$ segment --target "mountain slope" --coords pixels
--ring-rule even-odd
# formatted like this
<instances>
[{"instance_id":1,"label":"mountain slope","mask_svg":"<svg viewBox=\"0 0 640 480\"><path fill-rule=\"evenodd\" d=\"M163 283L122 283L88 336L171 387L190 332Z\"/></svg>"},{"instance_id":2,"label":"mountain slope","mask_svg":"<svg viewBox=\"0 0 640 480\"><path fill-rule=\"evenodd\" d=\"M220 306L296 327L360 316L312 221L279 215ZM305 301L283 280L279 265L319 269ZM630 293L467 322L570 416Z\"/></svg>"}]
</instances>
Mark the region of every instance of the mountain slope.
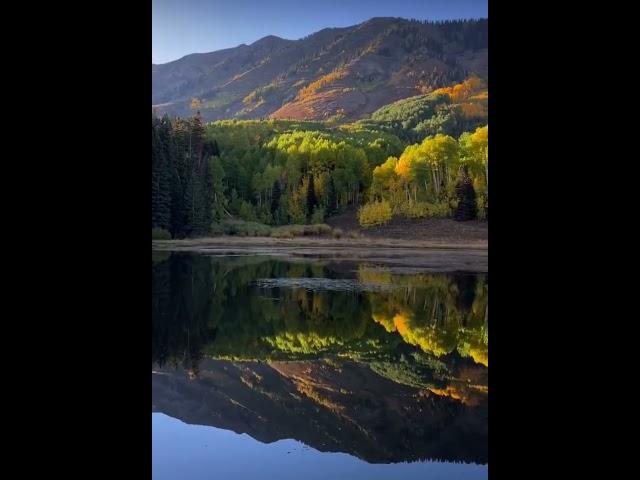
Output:
<instances>
[{"instance_id":1,"label":"mountain slope","mask_svg":"<svg viewBox=\"0 0 640 480\"><path fill-rule=\"evenodd\" d=\"M203 54L189 55L173 62L152 66L152 103L160 114L189 115L192 98L201 99L200 109L205 119L238 118L260 118L327 119L332 117L350 119L363 118L388 103L462 81L471 74L487 80L487 20L429 23L397 18L374 18L353 27L324 29L300 40L287 40L271 35L250 44Z\"/></svg>"}]
</instances>

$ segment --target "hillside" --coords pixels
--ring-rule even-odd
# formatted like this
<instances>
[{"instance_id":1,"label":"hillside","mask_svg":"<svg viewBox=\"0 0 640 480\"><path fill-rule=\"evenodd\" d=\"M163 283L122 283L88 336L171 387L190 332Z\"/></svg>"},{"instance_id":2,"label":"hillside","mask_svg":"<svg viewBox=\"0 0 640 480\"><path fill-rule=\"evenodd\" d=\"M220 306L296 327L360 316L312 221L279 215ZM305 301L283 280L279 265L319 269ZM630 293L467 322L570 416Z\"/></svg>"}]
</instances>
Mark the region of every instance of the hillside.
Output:
<instances>
[{"instance_id":1,"label":"hillside","mask_svg":"<svg viewBox=\"0 0 640 480\"><path fill-rule=\"evenodd\" d=\"M433 23L395 18L374 18L353 27L324 29L300 40L287 40L271 35L250 44L203 54L194 54L166 64L152 65L152 102L158 113L185 116L190 115L192 99L196 98L205 121L227 118L249 119L270 117L279 119L316 120L338 119L353 120L368 117L371 113L394 101L428 93L475 76L487 82L487 20Z\"/></svg>"}]
</instances>

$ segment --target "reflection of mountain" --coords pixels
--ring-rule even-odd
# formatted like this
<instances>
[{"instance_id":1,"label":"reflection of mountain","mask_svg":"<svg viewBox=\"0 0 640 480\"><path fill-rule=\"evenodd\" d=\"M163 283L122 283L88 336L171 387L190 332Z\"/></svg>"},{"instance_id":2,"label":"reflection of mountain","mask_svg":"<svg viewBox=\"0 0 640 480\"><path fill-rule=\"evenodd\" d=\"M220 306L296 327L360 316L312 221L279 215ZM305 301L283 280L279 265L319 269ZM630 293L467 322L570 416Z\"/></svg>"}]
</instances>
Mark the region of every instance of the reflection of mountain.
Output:
<instances>
[{"instance_id":1,"label":"reflection of mountain","mask_svg":"<svg viewBox=\"0 0 640 480\"><path fill-rule=\"evenodd\" d=\"M370 462L395 462L425 459L487 463L488 282L485 275L397 275L369 266L354 264L345 271L320 262L287 262L270 258L248 257L214 258L173 253L169 258L155 258L152 265L153 287L152 353L154 409L188 423L208 425L245 433L265 443L292 437L322 451L346 452Z\"/></svg>"},{"instance_id":2,"label":"reflection of mountain","mask_svg":"<svg viewBox=\"0 0 640 480\"><path fill-rule=\"evenodd\" d=\"M201 362L197 379L190 379L183 369L164 368L155 370L153 376L153 409L191 424L209 425L248 434L259 441L268 442L289 438L301 441L318 450L345 452L372 463L384 463L430 459L479 463L487 463L487 434L486 401L473 407L443 395L395 383L378 375L366 365L350 361L339 361L329 360L266 363L205 360Z\"/></svg>"}]
</instances>

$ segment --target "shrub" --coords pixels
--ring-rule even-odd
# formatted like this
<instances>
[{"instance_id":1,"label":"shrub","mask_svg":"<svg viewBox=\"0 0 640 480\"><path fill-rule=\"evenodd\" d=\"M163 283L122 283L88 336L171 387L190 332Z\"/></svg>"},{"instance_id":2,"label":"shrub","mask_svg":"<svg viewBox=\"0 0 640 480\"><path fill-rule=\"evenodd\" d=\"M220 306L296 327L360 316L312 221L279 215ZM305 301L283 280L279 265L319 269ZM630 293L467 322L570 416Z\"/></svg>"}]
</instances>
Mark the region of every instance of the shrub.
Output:
<instances>
[{"instance_id":1,"label":"shrub","mask_svg":"<svg viewBox=\"0 0 640 480\"><path fill-rule=\"evenodd\" d=\"M397 211L397 212L409 218L446 218L450 216L452 208L455 209L455 204L453 207L447 202L434 203L424 202L420 202L410 205L402 205Z\"/></svg>"},{"instance_id":2,"label":"shrub","mask_svg":"<svg viewBox=\"0 0 640 480\"><path fill-rule=\"evenodd\" d=\"M413 218L422 218L430 216L430 204L423 202L419 202L403 208L403 213L406 217Z\"/></svg>"},{"instance_id":3,"label":"shrub","mask_svg":"<svg viewBox=\"0 0 640 480\"><path fill-rule=\"evenodd\" d=\"M243 220L247 222L255 222L256 218L255 212L253 207L249 202L243 201L239 209L238 216Z\"/></svg>"},{"instance_id":4,"label":"shrub","mask_svg":"<svg viewBox=\"0 0 640 480\"><path fill-rule=\"evenodd\" d=\"M331 234L331 227L325 224L315 224L311 225L306 225L304 229L304 235L314 235L318 236L327 235Z\"/></svg>"},{"instance_id":5,"label":"shrub","mask_svg":"<svg viewBox=\"0 0 640 480\"><path fill-rule=\"evenodd\" d=\"M385 201L378 202L373 202L363 205L358 212L358 218L360 225L367 227L375 225L381 225L387 223L392 217L392 211L389 202Z\"/></svg>"},{"instance_id":6,"label":"shrub","mask_svg":"<svg viewBox=\"0 0 640 480\"><path fill-rule=\"evenodd\" d=\"M315 224L313 225L287 225L273 228L271 232L271 236L277 238L290 238L302 236L317 236L330 235L332 231L331 227L325 224Z\"/></svg>"},{"instance_id":7,"label":"shrub","mask_svg":"<svg viewBox=\"0 0 640 480\"><path fill-rule=\"evenodd\" d=\"M325 216L325 209L322 207L317 206L319 207L316 207L311 217L311 223L314 224L321 224L324 222Z\"/></svg>"},{"instance_id":8,"label":"shrub","mask_svg":"<svg viewBox=\"0 0 640 480\"><path fill-rule=\"evenodd\" d=\"M170 232L165 229L157 227L153 228L152 229L152 239L155 240L170 240L172 237L170 233Z\"/></svg>"},{"instance_id":9,"label":"shrub","mask_svg":"<svg viewBox=\"0 0 640 480\"><path fill-rule=\"evenodd\" d=\"M221 235L225 234L223 226L219 223L213 223L211 226L210 231L210 235L215 236Z\"/></svg>"},{"instance_id":10,"label":"shrub","mask_svg":"<svg viewBox=\"0 0 640 480\"><path fill-rule=\"evenodd\" d=\"M342 237L343 236L343 232L340 228L336 228L334 229L333 230L333 234L334 238L338 239Z\"/></svg>"},{"instance_id":11,"label":"shrub","mask_svg":"<svg viewBox=\"0 0 640 480\"><path fill-rule=\"evenodd\" d=\"M292 238L298 236L304 236L304 225L285 225L272 229L271 236L277 238Z\"/></svg>"},{"instance_id":12,"label":"shrub","mask_svg":"<svg viewBox=\"0 0 640 480\"><path fill-rule=\"evenodd\" d=\"M270 236L271 232L271 228L267 225L262 224L255 222L248 222L236 220L228 220L222 223L222 230L225 235L246 236Z\"/></svg>"},{"instance_id":13,"label":"shrub","mask_svg":"<svg viewBox=\"0 0 640 480\"><path fill-rule=\"evenodd\" d=\"M430 204L429 211L429 216L433 218L447 218L451 216L451 212L452 208L447 202L442 202L440 203Z\"/></svg>"},{"instance_id":14,"label":"shrub","mask_svg":"<svg viewBox=\"0 0 640 480\"><path fill-rule=\"evenodd\" d=\"M478 219L483 220L488 220L488 201L486 196L482 195L477 197L476 201L477 205Z\"/></svg>"}]
</instances>

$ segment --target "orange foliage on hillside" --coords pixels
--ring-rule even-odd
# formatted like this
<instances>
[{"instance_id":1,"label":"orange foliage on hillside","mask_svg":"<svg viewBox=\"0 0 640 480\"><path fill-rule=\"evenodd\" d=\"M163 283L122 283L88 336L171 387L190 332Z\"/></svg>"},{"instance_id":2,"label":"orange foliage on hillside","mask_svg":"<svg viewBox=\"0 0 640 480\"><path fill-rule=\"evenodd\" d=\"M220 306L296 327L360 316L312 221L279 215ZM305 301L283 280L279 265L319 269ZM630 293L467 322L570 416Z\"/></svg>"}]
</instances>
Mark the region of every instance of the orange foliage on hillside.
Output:
<instances>
[{"instance_id":1,"label":"orange foliage on hillside","mask_svg":"<svg viewBox=\"0 0 640 480\"><path fill-rule=\"evenodd\" d=\"M446 87L438 89L433 92L435 94L447 94L453 102L460 102L468 99L472 96L487 88L487 87L484 81L478 77L473 76L463 82L450 87Z\"/></svg>"},{"instance_id":2,"label":"orange foliage on hillside","mask_svg":"<svg viewBox=\"0 0 640 480\"><path fill-rule=\"evenodd\" d=\"M297 97L298 99L303 100L311 96L316 93L319 89L345 77L346 77L347 73L345 69L336 69L331 72L306 86L299 91Z\"/></svg>"},{"instance_id":3,"label":"orange foliage on hillside","mask_svg":"<svg viewBox=\"0 0 640 480\"><path fill-rule=\"evenodd\" d=\"M485 106L479 103L461 103L460 106L464 118L483 118L487 116L487 111Z\"/></svg>"}]
</instances>

